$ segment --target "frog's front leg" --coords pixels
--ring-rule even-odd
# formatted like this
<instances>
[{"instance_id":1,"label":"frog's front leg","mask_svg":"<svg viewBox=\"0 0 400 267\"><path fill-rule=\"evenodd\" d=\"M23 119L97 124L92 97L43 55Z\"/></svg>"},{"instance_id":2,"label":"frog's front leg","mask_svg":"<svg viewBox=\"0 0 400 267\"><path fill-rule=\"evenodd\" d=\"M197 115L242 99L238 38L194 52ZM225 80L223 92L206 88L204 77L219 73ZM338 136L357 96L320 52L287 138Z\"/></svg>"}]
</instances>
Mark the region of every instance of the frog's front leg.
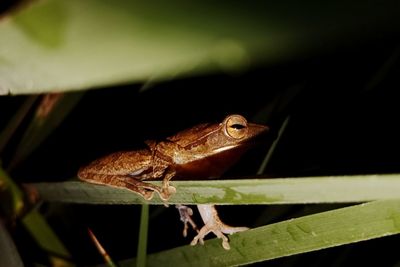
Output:
<instances>
[{"instance_id":1,"label":"frog's front leg","mask_svg":"<svg viewBox=\"0 0 400 267\"><path fill-rule=\"evenodd\" d=\"M202 245L204 242L204 238L208 233L213 232L218 238L222 239L222 245L224 249L229 250L230 248L228 238L223 234L232 234L238 232L244 231L250 229L246 227L232 227L227 225L223 223L219 217L214 205L197 205L199 211L203 221L205 225L202 227L191 243L191 245L196 245L199 241Z\"/></svg>"},{"instance_id":2,"label":"frog's front leg","mask_svg":"<svg viewBox=\"0 0 400 267\"><path fill-rule=\"evenodd\" d=\"M124 188L137 193L147 200L151 200L155 191L162 197L163 195L163 189L158 186L138 180L130 176L126 175L112 175L108 174L86 173L80 173L79 178L82 180L90 183L99 184L120 188Z\"/></svg>"},{"instance_id":3,"label":"frog's front leg","mask_svg":"<svg viewBox=\"0 0 400 267\"><path fill-rule=\"evenodd\" d=\"M165 201L169 199L171 195L175 194L176 193L176 189L175 187L170 185L169 182L171 179L171 178L175 176L176 172L172 169L168 168L165 172L163 176L162 189L161 193L160 194L160 198Z\"/></svg>"}]
</instances>

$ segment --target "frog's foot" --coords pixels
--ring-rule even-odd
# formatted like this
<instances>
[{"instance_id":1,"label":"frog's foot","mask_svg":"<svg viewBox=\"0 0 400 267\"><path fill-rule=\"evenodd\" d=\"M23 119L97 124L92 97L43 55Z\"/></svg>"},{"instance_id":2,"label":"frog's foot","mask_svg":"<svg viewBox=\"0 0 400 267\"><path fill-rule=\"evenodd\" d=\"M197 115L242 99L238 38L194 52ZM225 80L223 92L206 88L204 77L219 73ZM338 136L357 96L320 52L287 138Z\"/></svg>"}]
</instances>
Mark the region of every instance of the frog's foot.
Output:
<instances>
[{"instance_id":1,"label":"frog's foot","mask_svg":"<svg viewBox=\"0 0 400 267\"><path fill-rule=\"evenodd\" d=\"M222 246L225 250L229 250L230 248L229 241L227 237L223 234L232 234L238 232L244 231L250 229L246 227L233 227L223 224L221 225L204 225L200 230L198 234L194 238L190 244L193 246L197 244L198 242L203 245L204 243L204 238L207 234L211 232L215 234L218 238L222 239Z\"/></svg>"},{"instance_id":2,"label":"frog's foot","mask_svg":"<svg viewBox=\"0 0 400 267\"><path fill-rule=\"evenodd\" d=\"M176 205L177 210L178 209L180 216L180 220L184 223L183 236L185 237L187 236L187 232L190 224L193 229L194 230L198 233L199 231L196 225L192 219L191 216L193 215L193 211L190 207L183 205Z\"/></svg>"},{"instance_id":3,"label":"frog's foot","mask_svg":"<svg viewBox=\"0 0 400 267\"><path fill-rule=\"evenodd\" d=\"M147 200L151 200L154 194L154 191L161 194L162 189L158 186L138 180L130 176L124 175L114 175L91 173L83 173L78 177L83 181L96 184L100 184L109 186L114 187L127 189L140 195Z\"/></svg>"},{"instance_id":4,"label":"frog's foot","mask_svg":"<svg viewBox=\"0 0 400 267\"><path fill-rule=\"evenodd\" d=\"M172 195L176 193L176 189L173 185L172 187L169 182L171 178L175 175L175 171L171 170L167 170L167 172L164 177L162 185L162 190L160 194L160 198L164 201L167 201L171 196Z\"/></svg>"},{"instance_id":5,"label":"frog's foot","mask_svg":"<svg viewBox=\"0 0 400 267\"><path fill-rule=\"evenodd\" d=\"M154 195L154 191L144 190L143 189L143 193L139 193L145 200L150 201L153 197Z\"/></svg>"},{"instance_id":6,"label":"frog's foot","mask_svg":"<svg viewBox=\"0 0 400 267\"><path fill-rule=\"evenodd\" d=\"M222 239L222 245L224 249L228 250L230 249L229 240L224 234L232 234L238 232L244 231L250 229L246 227L232 227L225 224L221 221L215 208L214 205L197 205L198 209L205 224L200 230L198 234L194 238L191 243L191 245L195 245L199 242L204 245L204 238L207 234L211 232L215 234L218 238Z\"/></svg>"},{"instance_id":7,"label":"frog's foot","mask_svg":"<svg viewBox=\"0 0 400 267\"><path fill-rule=\"evenodd\" d=\"M128 188L129 189L136 192L140 194L147 200L151 200L154 194L152 193L156 192L164 203L164 204L167 208L168 206L167 202L171 196L172 195L176 193L176 188L172 186L167 183L163 184L162 188L158 186L153 184L135 180L131 180L127 183L131 183L133 188L134 187L138 187L138 189Z\"/></svg>"},{"instance_id":8,"label":"frog's foot","mask_svg":"<svg viewBox=\"0 0 400 267\"><path fill-rule=\"evenodd\" d=\"M162 193L162 189L158 186L152 184L139 181L132 179L124 181L125 185L125 187L131 191L133 191L141 195L144 199L149 201L153 198L154 194L154 192L157 192L160 196Z\"/></svg>"},{"instance_id":9,"label":"frog's foot","mask_svg":"<svg viewBox=\"0 0 400 267\"><path fill-rule=\"evenodd\" d=\"M166 186L168 187L163 187L161 191L162 192L159 192L160 197L163 201L167 201L171 196L172 195L176 193L176 188L170 185Z\"/></svg>"}]
</instances>

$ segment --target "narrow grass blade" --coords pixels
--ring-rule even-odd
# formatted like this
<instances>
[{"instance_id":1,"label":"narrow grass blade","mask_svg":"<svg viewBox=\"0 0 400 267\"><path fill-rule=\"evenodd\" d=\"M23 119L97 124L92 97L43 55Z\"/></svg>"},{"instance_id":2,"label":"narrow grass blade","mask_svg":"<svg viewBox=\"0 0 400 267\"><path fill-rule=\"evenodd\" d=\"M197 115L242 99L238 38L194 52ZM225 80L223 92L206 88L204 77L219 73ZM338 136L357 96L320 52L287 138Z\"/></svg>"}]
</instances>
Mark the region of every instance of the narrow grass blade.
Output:
<instances>
[{"instance_id":1,"label":"narrow grass blade","mask_svg":"<svg viewBox=\"0 0 400 267\"><path fill-rule=\"evenodd\" d=\"M384 201L376 201L368 203L321 213L281 222L253 229L232 235L230 239L231 248L228 252L222 248L218 239L207 240L204 246L185 246L149 255L148 260L148 266L234 266L269 260L291 255L297 254L368 240L400 233L400 200L386 200ZM133 260L120 263L121 266L132 266Z\"/></svg>"},{"instance_id":2,"label":"narrow grass blade","mask_svg":"<svg viewBox=\"0 0 400 267\"><path fill-rule=\"evenodd\" d=\"M400 188L400 174L366 175L342 176L310 177L264 179L253 179L231 180L187 181L173 181L173 185L177 187L177 193L170 198L169 204L290 204L321 203L346 203L399 198ZM42 199L46 201L53 201L92 204L165 204L156 196L150 201L146 201L141 197L128 190L99 185L90 184L82 182L63 182L61 183L41 183L29 184L33 189L37 190ZM160 182L154 183L160 185Z\"/></svg>"},{"instance_id":3,"label":"narrow grass blade","mask_svg":"<svg viewBox=\"0 0 400 267\"><path fill-rule=\"evenodd\" d=\"M400 48L399 46L394 49L394 50L389 56L379 69L373 74L365 86L364 91L365 92L367 92L375 89L386 77L389 73L391 69L394 69L395 64L398 63L400 56Z\"/></svg>"},{"instance_id":4,"label":"narrow grass blade","mask_svg":"<svg viewBox=\"0 0 400 267\"><path fill-rule=\"evenodd\" d=\"M34 116L17 147L13 157L7 169L10 171L19 163L32 153L45 139L63 120L75 106L83 95L83 93L74 93L64 94L60 93L58 94L47 94L42 97L41 102L38 106Z\"/></svg>"},{"instance_id":5,"label":"narrow grass blade","mask_svg":"<svg viewBox=\"0 0 400 267\"><path fill-rule=\"evenodd\" d=\"M290 119L290 116L287 116L285 120L283 122L279 130L277 138L275 139L267 153L257 172L258 175L263 174L270 160L271 159L276 147L280 140L282 135L286 128Z\"/></svg>"},{"instance_id":6,"label":"narrow grass blade","mask_svg":"<svg viewBox=\"0 0 400 267\"><path fill-rule=\"evenodd\" d=\"M148 232L149 210L149 205L145 204L142 205L140 221L139 234L138 249L137 253L136 266L140 267L144 267L148 265L146 265L147 255L147 240Z\"/></svg>"},{"instance_id":7,"label":"narrow grass blade","mask_svg":"<svg viewBox=\"0 0 400 267\"><path fill-rule=\"evenodd\" d=\"M24 265L15 245L7 230L5 228L1 221L0 222L0 266L4 266L23 267Z\"/></svg>"},{"instance_id":8,"label":"narrow grass blade","mask_svg":"<svg viewBox=\"0 0 400 267\"><path fill-rule=\"evenodd\" d=\"M88 228L88 232L90 237L95 245L97 249L103 258L107 265L107 266L112 267L116 267L116 266L112 259L104 248L98 240L97 238L92 231Z\"/></svg>"}]
</instances>

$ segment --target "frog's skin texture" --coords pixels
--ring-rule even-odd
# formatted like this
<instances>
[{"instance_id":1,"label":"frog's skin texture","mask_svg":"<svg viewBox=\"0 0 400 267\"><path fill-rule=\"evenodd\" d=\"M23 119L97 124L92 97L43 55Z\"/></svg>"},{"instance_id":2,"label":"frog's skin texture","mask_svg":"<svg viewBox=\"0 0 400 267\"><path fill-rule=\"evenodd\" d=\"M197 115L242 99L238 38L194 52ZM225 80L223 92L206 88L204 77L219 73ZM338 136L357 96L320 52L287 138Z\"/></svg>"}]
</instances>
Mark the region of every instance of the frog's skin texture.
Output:
<instances>
[{"instance_id":1,"label":"frog's skin texture","mask_svg":"<svg viewBox=\"0 0 400 267\"><path fill-rule=\"evenodd\" d=\"M146 200L150 200L156 192L162 200L166 201L177 191L170 183L171 178L200 179L219 177L239 159L244 152L248 149L255 139L268 131L268 127L258 124L248 123L245 118L240 115L229 115L221 123L211 124L201 124L180 132L159 142L153 141L146 141L148 148L140 150L117 152L96 160L79 170L78 177L86 182L128 189L143 196ZM223 233L231 233L248 229L241 227L229 227L221 222L213 205L197 205L205 224L191 244L202 243L204 236L210 232L214 232L218 237L223 239L223 247L229 250L229 243ZM191 208L178 205L181 217L185 224L186 233L188 221L196 229L194 222L190 218ZM162 179L163 183L162 188L145 181L155 179Z\"/></svg>"}]
</instances>

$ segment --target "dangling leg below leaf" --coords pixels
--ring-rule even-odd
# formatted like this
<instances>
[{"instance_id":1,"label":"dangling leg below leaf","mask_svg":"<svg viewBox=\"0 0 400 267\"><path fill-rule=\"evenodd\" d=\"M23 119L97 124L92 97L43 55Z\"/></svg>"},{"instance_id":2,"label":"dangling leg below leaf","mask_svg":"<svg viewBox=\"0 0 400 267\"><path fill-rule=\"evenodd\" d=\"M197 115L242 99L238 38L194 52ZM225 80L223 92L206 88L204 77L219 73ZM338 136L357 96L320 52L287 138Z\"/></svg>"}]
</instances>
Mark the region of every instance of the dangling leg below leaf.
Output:
<instances>
[{"instance_id":1,"label":"dangling leg below leaf","mask_svg":"<svg viewBox=\"0 0 400 267\"><path fill-rule=\"evenodd\" d=\"M185 237L187 236L187 232L189 227L188 224L190 224L194 230L198 233L199 231L196 225L192 219L191 216L193 215L193 211L190 207L183 205L178 204L176 207L178 209L180 216L180 220L184 223L183 236Z\"/></svg>"}]
</instances>

